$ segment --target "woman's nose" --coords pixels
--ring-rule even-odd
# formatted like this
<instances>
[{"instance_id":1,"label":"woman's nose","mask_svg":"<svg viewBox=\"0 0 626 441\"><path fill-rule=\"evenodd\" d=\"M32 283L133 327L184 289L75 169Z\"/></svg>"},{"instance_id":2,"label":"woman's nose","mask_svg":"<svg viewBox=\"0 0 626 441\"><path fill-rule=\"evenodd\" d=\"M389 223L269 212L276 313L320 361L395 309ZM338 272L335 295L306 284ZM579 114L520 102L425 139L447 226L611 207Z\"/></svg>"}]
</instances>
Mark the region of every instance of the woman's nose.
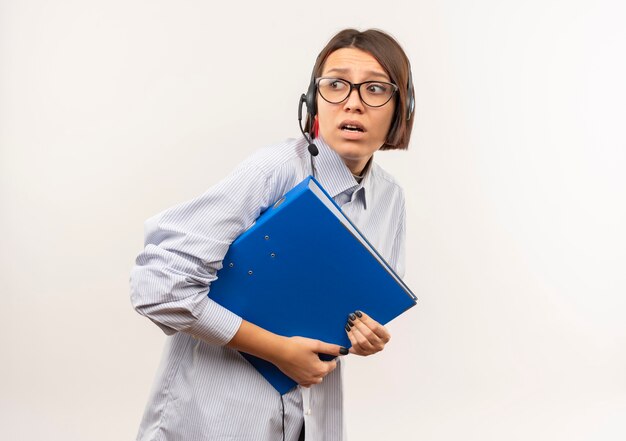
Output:
<instances>
[{"instance_id":1,"label":"woman's nose","mask_svg":"<svg viewBox=\"0 0 626 441\"><path fill-rule=\"evenodd\" d=\"M345 110L362 111L364 105L362 101L357 88L352 88L345 102L344 107Z\"/></svg>"}]
</instances>

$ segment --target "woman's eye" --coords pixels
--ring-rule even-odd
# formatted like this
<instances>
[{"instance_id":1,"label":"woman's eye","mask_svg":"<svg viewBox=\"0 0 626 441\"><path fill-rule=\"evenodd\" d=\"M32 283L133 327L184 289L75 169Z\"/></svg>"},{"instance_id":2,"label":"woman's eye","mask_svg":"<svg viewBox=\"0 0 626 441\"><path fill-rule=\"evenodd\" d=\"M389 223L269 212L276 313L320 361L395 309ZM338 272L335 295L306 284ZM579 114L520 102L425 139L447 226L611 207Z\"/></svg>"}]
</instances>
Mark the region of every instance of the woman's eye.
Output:
<instances>
[{"instance_id":1,"label":"woman's eye","mask_svg":"<svg viewBox=\"0 0 626 441\"><path fill-rule=\"evenodd\" d=\"M335 81L330 82L329 86L333 89L338 90L345 88L345 83L342 83L344 82L337 80L333 80Z\"/></svg>"},{"instance_id":2,"label":"woman's eye","mask_svg":"<svg viewBox=\"0 0 626 441\"><path fill-rule=\"evenodd\" d=\"M387 93L388 89L388 85L381 83L369 83L367 87L367 89L368 93L375 94L382 94Z\"/></svg>"}]
</instances>

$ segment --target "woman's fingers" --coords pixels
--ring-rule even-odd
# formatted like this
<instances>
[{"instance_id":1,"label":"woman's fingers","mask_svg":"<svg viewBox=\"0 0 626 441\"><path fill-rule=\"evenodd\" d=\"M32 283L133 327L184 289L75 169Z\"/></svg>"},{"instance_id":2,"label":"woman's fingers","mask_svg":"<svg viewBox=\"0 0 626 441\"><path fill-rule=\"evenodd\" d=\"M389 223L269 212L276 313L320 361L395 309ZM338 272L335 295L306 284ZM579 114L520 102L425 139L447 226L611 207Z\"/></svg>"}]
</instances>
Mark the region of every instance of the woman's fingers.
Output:
<instances>
[{"instance_id":1,"label":"woman's fingers","mask_svg":"<svg viewBox=\"0 0 626 441\"><path fill-rule=\"evenodd\" d=\"M352 330L351 333L354 340L351 348L351 352L358 355L371 355L377 351L359 334L358 330Z\"/></svg>"},{"instance_id":2,"label":"woman's fingers","mask_svg":"<svg viewBox=\"0 0 626 441\"><path fill-rule=\"evenodd\" d=\"M287 375L301 385L305 387L321 383L324 377L333 371L337 366L337 360L323 361L319 358L319 353L326 353L342 355L348 351L340 346L302 337L290 337L285 340L285 350L281 352L281 357L272 362Z\"/></svg>"},{"instance_id":3,"label":"woman's fingers","mask_svg":"<svg viewBox=\"0 0 626 441\"><path fill-rule=\"evenodd\" d=\"M371 355L384 349L384 346L390 341L390 335L386 328L361 311L357 311L349 315L346 330L352 345L350 352L359 355Z\"/></svg>"},{"instance_id":4,"label":"woman's fingers","mask_svg":"<svg viewBox=\"0 0 626 441\"><path fill-rule=\"evenodd\" d=\"M386 343L390 340L390 335L387 329L382 325L370 317L365 313L361 311L357 311L354 313L358 320L358 321L366 326L379 338Z\"/></svg>"},{"instance_id":5,"label":"woman's fingers","mask_svg":"<svg viewBox=\"0 0 626 441\"><path fill-rule=\"evenodd\" d=\"M347 349L339 345L327 343L321 341L317 341L316 345L315 350L318 354L325 354L335 356L345 355L348 353Z\"/></svg>"}]
</instances>

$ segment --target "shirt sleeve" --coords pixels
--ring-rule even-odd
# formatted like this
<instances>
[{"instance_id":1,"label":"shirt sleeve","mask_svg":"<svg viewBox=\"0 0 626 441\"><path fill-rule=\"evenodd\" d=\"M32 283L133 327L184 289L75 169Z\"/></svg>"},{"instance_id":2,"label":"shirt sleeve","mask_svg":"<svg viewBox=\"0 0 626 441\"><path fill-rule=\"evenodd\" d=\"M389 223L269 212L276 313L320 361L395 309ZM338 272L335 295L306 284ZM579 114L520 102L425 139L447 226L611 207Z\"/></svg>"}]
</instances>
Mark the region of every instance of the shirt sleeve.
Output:
<instances>
[{"instance_id":1,"label":"shirt sleeve","mask_svg":"<svg viewBox=\"0 0 626 441\"><path fill-rule=\"evenodd\" d=\"M269 204L270 182L258 167L248 161L200 197L172 208L146 221L145 228L145 248L138 256L130 278L131 302L137 311L154 322L168 335L178 332L186 332L211 344L224 345L232 339L241 324L241 318L210 299L207 295L230 245L238 236L252 225L259 215Z\"/></svg>"}]
</instances>

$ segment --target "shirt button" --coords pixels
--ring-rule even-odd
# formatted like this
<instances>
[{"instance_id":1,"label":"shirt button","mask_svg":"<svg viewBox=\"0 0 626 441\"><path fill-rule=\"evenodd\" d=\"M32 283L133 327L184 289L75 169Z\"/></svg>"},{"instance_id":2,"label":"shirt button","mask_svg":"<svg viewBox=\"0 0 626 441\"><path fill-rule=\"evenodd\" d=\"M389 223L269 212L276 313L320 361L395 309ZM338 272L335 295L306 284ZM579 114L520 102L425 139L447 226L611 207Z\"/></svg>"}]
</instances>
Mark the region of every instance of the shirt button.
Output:
<instances>
[{"instance_id":1,"label":"shirt button","mask_svg":"<svg viewBox=\"0 0 626 441\"><path fill-rule=\"evenodd\" d=\"M311 413L312 413L310 408L308 408L305 413L307 415L311 415Z\"/></svg>"}]
</instances>

